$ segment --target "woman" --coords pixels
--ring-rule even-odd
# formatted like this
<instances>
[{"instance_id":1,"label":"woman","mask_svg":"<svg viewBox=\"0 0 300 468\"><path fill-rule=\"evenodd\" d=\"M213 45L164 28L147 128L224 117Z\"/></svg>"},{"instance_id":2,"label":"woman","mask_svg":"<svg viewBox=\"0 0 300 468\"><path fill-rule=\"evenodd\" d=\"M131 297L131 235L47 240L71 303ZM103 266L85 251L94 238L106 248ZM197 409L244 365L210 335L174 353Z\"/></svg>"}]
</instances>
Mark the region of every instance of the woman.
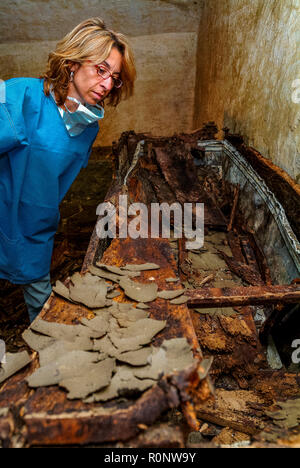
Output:
<instances>
[{"instance_id":1,"label":"woman","mask_svg":"<svg viewBox=\"0 0 300 468\"><path fill-rule=\"evenodd\" d=\"M107 99L109 104L116 106L121 100L132 95L136 75L132 51L125 37L108 29L100 18L92 18L80 24L58 43L56 50L50 54L46 73L42 79L20 78L5 81L5 102L0 104L0 277L22 286L30 320L34 320L51 294L50 269L54 237L59 223L59 205L82 167L86 167L99 128L98 121L104 116L103 101Z\"/></svg>"}]
</instances>

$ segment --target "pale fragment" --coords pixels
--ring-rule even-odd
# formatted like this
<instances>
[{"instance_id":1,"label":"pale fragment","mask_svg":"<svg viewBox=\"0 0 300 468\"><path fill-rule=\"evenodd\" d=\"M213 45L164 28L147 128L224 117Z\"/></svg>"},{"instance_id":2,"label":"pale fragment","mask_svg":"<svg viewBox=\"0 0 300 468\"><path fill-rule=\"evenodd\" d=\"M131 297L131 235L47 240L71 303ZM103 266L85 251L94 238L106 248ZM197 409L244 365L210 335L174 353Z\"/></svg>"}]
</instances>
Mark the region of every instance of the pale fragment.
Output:
<instances>
[{"instance_id":1,"label":"pale fragment","mask_svg":"<svg viewBox=\"0 0 300 468\"><path fill-rule=\"evenodd\" d=\"M167 290L159 291L157 295L157 297L168 300L177 298L178 297L182 295L186 290L187 289L180 289L178 290Z\"/></svg>"},{"instance_id":2,"label":"pale fragment","mask_svg":"<svg viewBox=\"0 0 300 468\"><path fill-rule=\"evenodd\" d=\"M133 366L142 366L147 365L148 361L149 358L152 352L152 351L151 347L146 347L144 348L139 349L141 350L132 351L124 353L118 355L117 358L119 361L124 362Z\"/></svg>"},{"instance_id":3,"label":"pale fragment","mask_svg":"<svg viewBox=\"0 0 300 468\"><path fill-rule=\"evenodd\" d=\"M115 367L115 359L106 359L98 363L93 365L88 368L87 371L80 376L67 379L60 381L59 385L64 388L69 392L67 396L68 399L81 399L85 398L90 394L108 386L111 380L112 374Z\"/></svg>"},{"instance_id":4,"label":"pale fragment","mask_svg":"<svg viewBox=\"0 0 300 468\"><path fill-rule=\"evenodd\" d=\"M160 269L160 266L154 263L145 263L143 264L128 264L123 267L121 267L122 270L126 270L134 272L137 271L142 271L155 270Z\"/></svg>"},{"instance_id":5,"label":"pale fragment","mask_svg":"<svg viewBox=\"0 0 300 468\"><path fill-rule=\"evenodd\" d=\"M72 283L69 288L70 293L70 297L73 301L84 305L89 308L100 308L106 306L108 302L106 297L108 290L108 286L104 280L92 275L93 274L87 273L82 277L79 273L75 273L71 278Z\"/></svg>"},{"instance_id":6,"label":"pale fragment","mask_svg":"<svg viewBox=\"0 0 300 468\"><path fill-rule=\"evenodd\" d=\"M134 300L138 302L144 302L142 303L150 302L154 301L157 297L158 287L156 283L146 284L135 282L130 280L129 278L123 277L119 283L121 287L129 298Z\"/></svg>"},{"instance_id":7,"label":"pale fragment","mask_svg":"<svg viewBox=\"0 0 300 468\"><path fill-rule=\"evenodd\" d=\"M33 374L26 378L27 382L30 387L37 387L55 385L64 379L71 378L82 375L88 369L91 364L99 361L97 353L93 353L82 351L70 351L56 360L45 366L38 368Z\"/></svg>"},{"instance_id":8,"label":"pale fragment","mask_svg":"<svg viewBox=\"0 0 300 468\"><path fill-rule=\"evenodd\" d=\"M6 362L1 364L0 371L0 383L4 382L5 380L13 375L26 366L32 361L27 351L24 351L19 353L6 353L5 358Z\"/></svg>"},{"instance_id":9,"label":"pale fragment","mask_svg":"<svg viewBox=\"0 0 300 468\"><path fill-rule=\"evenodd\" d=\"M171 300L170 303L176 305L181 305L186 303L187 301L188 303L189 297L187 296L183 295L181 296Z\"/></svg>"},{"instance_id":10,"label":"pale fragment","mask_svg":"<svg viewBox=\"0 0 300 468\"><path fill-rule=\"evenodd\" d=\"M23 339L28 346L35 351L40 351L48 347L58 340L54 338L49 336L41 335L37 333L34 333L31 329L27 329L23 332L22 337Z\"/></svg>"}]
</instances>

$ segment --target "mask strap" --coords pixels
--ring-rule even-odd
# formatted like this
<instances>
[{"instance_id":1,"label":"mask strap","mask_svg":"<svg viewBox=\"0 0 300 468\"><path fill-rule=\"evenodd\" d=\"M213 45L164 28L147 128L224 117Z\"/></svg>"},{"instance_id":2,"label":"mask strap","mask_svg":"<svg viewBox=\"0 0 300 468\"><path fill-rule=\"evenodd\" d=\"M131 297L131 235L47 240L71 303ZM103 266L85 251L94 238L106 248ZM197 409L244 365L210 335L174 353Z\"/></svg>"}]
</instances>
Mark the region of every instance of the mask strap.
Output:
<instances>
[{"instance_id":1,"label":"mask strap","mask_svg":"<svg viewBox=\"0 0 300 468\"><path fill-rule=\"evenodd\" d=\"M94 106L92 106L98 109L99 110L104 111L104 106L98 103Z\"/></svg>"},{"instance_id":2,"label":"mask strap","mask_svg":"<svg viewBox=\"0 0 300 468\"><path fill-rule=\"evenodd\" d=\"M81 103L81 102L75 98L67 96L66 100L67 99L70 100L78 104L79 106Z\"/></svg>"},{"instance_id":3,"label":"mask strap","mask_svg":"<svg viewBox=\"0 0 300 468\"><path fill-rule=\"evenodd\" d=\"M64 105L64 106L68 113L71 114L73 114L77 111L73 111L75 112L70 111L65 102Z\"/></svg>"},{"instance_id":4,"label":"mask strap","mask_svg":"<svg viewBox=\"0 0 300 468\"><path fill-rule=\"evenodd\" d=\"M70 100L78 104L78 106L82 105L80 104L82 103L75 98L67 96L66 100L67 99ZM70 111L66 104L66 103L65 101L64 105L66 109L69 112L67 113L73 114L78 110L77 108L74 112Z\"/></svg>"},{"instance_id":5,"label":"mask strap","mask_svg":"<svg viewBox=\"0 0 300 468\"><path fill-rule=\"evenodd\" d=\"M102 116L98 118L103 118L104 112L104 107L99 104L94 105L96 106L84 105L79 101L75 98L67 96L66 100L67 99L70 100L78 104L78 108L73 112L70 111L65 102L64 105L65 108L69 114L75 114L79 108L81 106L82 106L89 112L95 112L95 108L96 109L101 112Z\"/></svg>"},{"instance_id":6,"label":"mask strap","mask_svg":"<svg viewBox=\"0 0 300 468\"><path fill-rule=\"evenodd\" d=\"M75 98L67 96L66 100L67 99L70 100L78 104L79 105L84 105L84 107L88 108L88 105L84 104L83 104L78 100ZM100 110L104 110L104 107L102 105L97 103L95 106L89 106L90 107L94 107Z\"/></svg>"}]
</instances>

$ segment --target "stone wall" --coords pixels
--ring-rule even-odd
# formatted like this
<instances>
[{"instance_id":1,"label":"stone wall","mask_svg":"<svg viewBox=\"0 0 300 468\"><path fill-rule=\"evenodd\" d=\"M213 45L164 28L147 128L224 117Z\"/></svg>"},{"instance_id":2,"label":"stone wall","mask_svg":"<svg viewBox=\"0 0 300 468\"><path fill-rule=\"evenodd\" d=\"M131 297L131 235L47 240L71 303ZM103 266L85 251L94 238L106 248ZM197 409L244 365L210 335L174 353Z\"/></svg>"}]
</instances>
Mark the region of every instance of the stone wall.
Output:
<instances>
[{"instance_id":1,"label":"stone wall","mask_svg":"<svg viewBox=\"0 0 300 468\"><path fill-rule=\"evenodd\" d=\"M287 172L292 178L300 183L300 105L292 102L292 82L300 77L299 54L300 0L208 0L203 7L200 19L197 58L197 77L194 122L195 127L200 127L204 121L215 120L220 128L229 127L231 132L241 133L245 137L247 144L255 148Z\"/></svg>"}]
</instances>

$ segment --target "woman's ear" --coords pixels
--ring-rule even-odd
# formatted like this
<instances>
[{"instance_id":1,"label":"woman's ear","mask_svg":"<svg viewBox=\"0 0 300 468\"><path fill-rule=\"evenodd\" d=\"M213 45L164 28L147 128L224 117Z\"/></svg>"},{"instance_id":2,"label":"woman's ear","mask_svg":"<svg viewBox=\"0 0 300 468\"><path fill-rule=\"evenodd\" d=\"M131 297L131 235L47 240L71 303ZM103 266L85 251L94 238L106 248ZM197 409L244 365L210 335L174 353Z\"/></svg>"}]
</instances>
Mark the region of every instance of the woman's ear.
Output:
<instances>
[{"instance_id":1,"label":"woman's ear","mask_svg":"<svg viewBox=\"0 0 300 468\"><path fill-rule=\"evenodd\" d=\"M79 69L80 65L81 64L75 63L73 63L70 68L70 71L74 72L74 73Z\"/></svg>"}]
</instances>

